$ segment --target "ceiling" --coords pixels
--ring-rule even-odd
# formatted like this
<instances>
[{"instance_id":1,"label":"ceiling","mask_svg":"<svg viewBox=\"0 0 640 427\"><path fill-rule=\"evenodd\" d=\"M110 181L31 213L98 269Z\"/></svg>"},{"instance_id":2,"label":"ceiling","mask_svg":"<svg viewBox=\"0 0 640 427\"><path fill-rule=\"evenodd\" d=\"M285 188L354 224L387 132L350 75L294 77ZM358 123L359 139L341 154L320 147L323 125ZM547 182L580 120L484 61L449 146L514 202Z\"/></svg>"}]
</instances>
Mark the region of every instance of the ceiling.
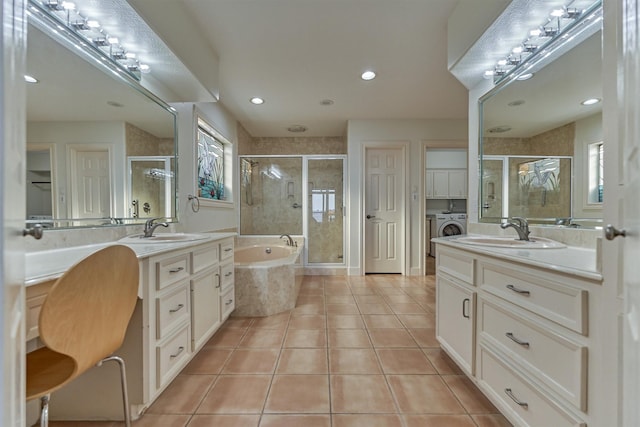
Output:
<instances>
[{"instance_id":1,"label":"ceiling","mask_svg":"<svg viewBox=\"0 0 640 427\"><path fill-rule=\"evenodd\" d=\"M198 34L219 57L219 100L254 137L297 136L339 136L344 135L348 119L465 119L467 115L467 90L447 70L446 21L459 0L181 0L184 9L195 25ZM188 22L178 20L169 31L193 34L193 28L185 28ZM362 71L373 69L378 75L373 81L363 81L360 77ZM293 125L302 125L309 129L303 133L291 133L286 129ZM263 97L266 102L258 107L248 101L255 96ZM320 105L326 99L333 101L332 105ZM167 38L166 30L159 37Z\"/></svg>"}]
</instances>

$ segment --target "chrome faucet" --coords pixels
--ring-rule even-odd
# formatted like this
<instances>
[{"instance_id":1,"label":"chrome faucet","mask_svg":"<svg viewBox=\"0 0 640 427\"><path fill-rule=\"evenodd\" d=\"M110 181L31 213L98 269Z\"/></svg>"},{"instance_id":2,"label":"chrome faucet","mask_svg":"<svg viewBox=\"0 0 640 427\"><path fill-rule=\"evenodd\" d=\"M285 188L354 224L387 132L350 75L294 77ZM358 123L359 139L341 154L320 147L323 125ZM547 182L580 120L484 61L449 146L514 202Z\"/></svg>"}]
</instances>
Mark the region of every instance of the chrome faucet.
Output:
<instances>
[{"instance_id":1,"label":"chrome faucet","mask_svg":"<svg viewBox=\"0 0 640 427\"><path fill-rule=\"evenodd\" d=\"M145 222L144 233L143 238L153 237L153 233L157 227L161 226L166 227L170 226L167 222L163 222L155 223L154 225L154 221L161 219L163 218L161 217L159 218L152 218L148 220Z\"/></svg>"},{"instance_id":2,"label":"chrome faucet","mask_svg":"<svg viewBox=\"0 0 640 427\"><path fill-rule=\"evenodd\" d=\"M514 228L517 233L519 238L518 240L529 241L529 237L530 231L529 232L528 222L525 218L519 217L513 217L510 222L503 223L499 226L503 229L510 227Z\"/></svg>"},{"instance_id":3,"label":"chrome faucet","mask_svg":"<svg viewBox=\"0 0 640 427\"><path fill-rule=\"evenodd\" d=\"M281 238L286 237L287 239L286 245L287 244L289 246L294 246L294 242L290 235L286 234L283 234L279 237Z\"/></svg>"}]
</instances>

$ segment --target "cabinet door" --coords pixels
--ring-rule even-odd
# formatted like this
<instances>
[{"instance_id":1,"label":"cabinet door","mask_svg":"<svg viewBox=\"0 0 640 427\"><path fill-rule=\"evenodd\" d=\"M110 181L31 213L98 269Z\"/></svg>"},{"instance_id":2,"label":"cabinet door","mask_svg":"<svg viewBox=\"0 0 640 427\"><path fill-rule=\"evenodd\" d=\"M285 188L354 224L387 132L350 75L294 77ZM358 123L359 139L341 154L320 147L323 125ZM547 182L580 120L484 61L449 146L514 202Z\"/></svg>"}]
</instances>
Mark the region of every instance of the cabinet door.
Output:
<instances>
[{"instance_id":1,"label":"cabinet door","mask_svg":"<svg viewBox=\"0 0 640 427\"><path fill-rule=\"evenodd\" d=\"M441 345L447 352L467 374L474 375L475 319L476 294L466 286L458 284L438 275L437 280L437 305L436 336Z\"/></svg>"},{"instance_id":2,"label":"cabinet door","mask_svg":"<svg viewBox=\"0 0 640 427\"><path fill-rule=\"evenodd\" d=\"M220 308L219 304L220 288L220 276L218 268L210 269L195 277L191 281L191 297L192 319L191 319L193 351L199 349L220 325Z\"/></svg>"},{"instance_id":3,"label":"cabinet door","mask_svg":"<svg viewBox=\"0 0 640 427\"><path fill-rule=\"evenodd\" d=\"M467 175L466 171L462 170L453 170L449 172L448 180L449 184L449 198L467 198Z\"/></svg>"},{"instance_id":4,"label":"cabinet door","mask_svg":"<svg viewBox=\"0 0 640 427\"><path fill-rule=\"evenodd\" d=\"M428 198L433 198L433 171L426 170L425 183L425 187L426 185L425 192L425 197Z\"/></svg>"},{"instance_id":5,"label":"cabinet door","mask_svg":"<svg viewBox=\"0 0 640 427\"><path fill-rule=\"evenodd\" d=\"M448 171L444 170L433 171L433 198L448 198L449 192Z\"/></svg>"}]
</instances>

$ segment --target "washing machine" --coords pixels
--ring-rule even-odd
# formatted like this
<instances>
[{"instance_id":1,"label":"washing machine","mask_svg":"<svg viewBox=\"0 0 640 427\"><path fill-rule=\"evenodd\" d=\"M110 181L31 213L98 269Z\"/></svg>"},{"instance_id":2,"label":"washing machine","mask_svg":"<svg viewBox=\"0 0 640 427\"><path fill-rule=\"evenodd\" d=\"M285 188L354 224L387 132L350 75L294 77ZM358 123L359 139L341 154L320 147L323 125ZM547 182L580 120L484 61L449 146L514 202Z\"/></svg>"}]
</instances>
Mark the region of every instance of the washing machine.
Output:
<instances>
[{"instance_id":1,"label":"washing machine","mask_svg":"<svg viewBox=\"0 0 640 427\"><path fill-rule=\"evenodd\" d=\"M466 234L467 213L448 213L446 214L436 214L434 219L431 222L432 226L431 235L432 238ZM436 252L435 243L431 243L431 255L435 256Z\"/></svg>"}]
</instances>

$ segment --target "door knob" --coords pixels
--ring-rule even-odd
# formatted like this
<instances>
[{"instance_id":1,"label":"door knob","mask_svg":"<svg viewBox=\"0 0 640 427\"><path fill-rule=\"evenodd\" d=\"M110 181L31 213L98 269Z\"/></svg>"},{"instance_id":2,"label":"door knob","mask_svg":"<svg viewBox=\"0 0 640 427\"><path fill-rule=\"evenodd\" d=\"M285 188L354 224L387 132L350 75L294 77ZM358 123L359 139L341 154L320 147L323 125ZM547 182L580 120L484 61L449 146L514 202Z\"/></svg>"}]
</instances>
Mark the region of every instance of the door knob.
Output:
<instances>
[{"instance_id":1,"label":"door knob","mask_svg":"<svg viewBox=\"0 0 640 427\"><path fill-rule=\"evenodd\" d=\"M375 216L373 215L366 215L367 220L368 219L375 218Z\"/></svg>"},{"instance_id":2,"label":"door knob","mask_svg":"<svg viewBox=\"0 0 640 427\"><path fill-rule=\"evenodd\" d=\"M612 240L619 236L626 237L626 230L624 229L619 230L614 227L613 225L609 224L604 228L605 238L608 240Z\"/></svg>"},{"instance_id":3,"label":"door knob","mask_svg":"<svg viewBox=\"0 0 640 427\"><path fill-rule=\"evenodd\" d=\"M29 228L23 229L22 235L25 236L29 235L34 237L36 239L41 239L43 234L43 226L40 224L34 224L32 228Z\"/></svg>"}]
</instances>

